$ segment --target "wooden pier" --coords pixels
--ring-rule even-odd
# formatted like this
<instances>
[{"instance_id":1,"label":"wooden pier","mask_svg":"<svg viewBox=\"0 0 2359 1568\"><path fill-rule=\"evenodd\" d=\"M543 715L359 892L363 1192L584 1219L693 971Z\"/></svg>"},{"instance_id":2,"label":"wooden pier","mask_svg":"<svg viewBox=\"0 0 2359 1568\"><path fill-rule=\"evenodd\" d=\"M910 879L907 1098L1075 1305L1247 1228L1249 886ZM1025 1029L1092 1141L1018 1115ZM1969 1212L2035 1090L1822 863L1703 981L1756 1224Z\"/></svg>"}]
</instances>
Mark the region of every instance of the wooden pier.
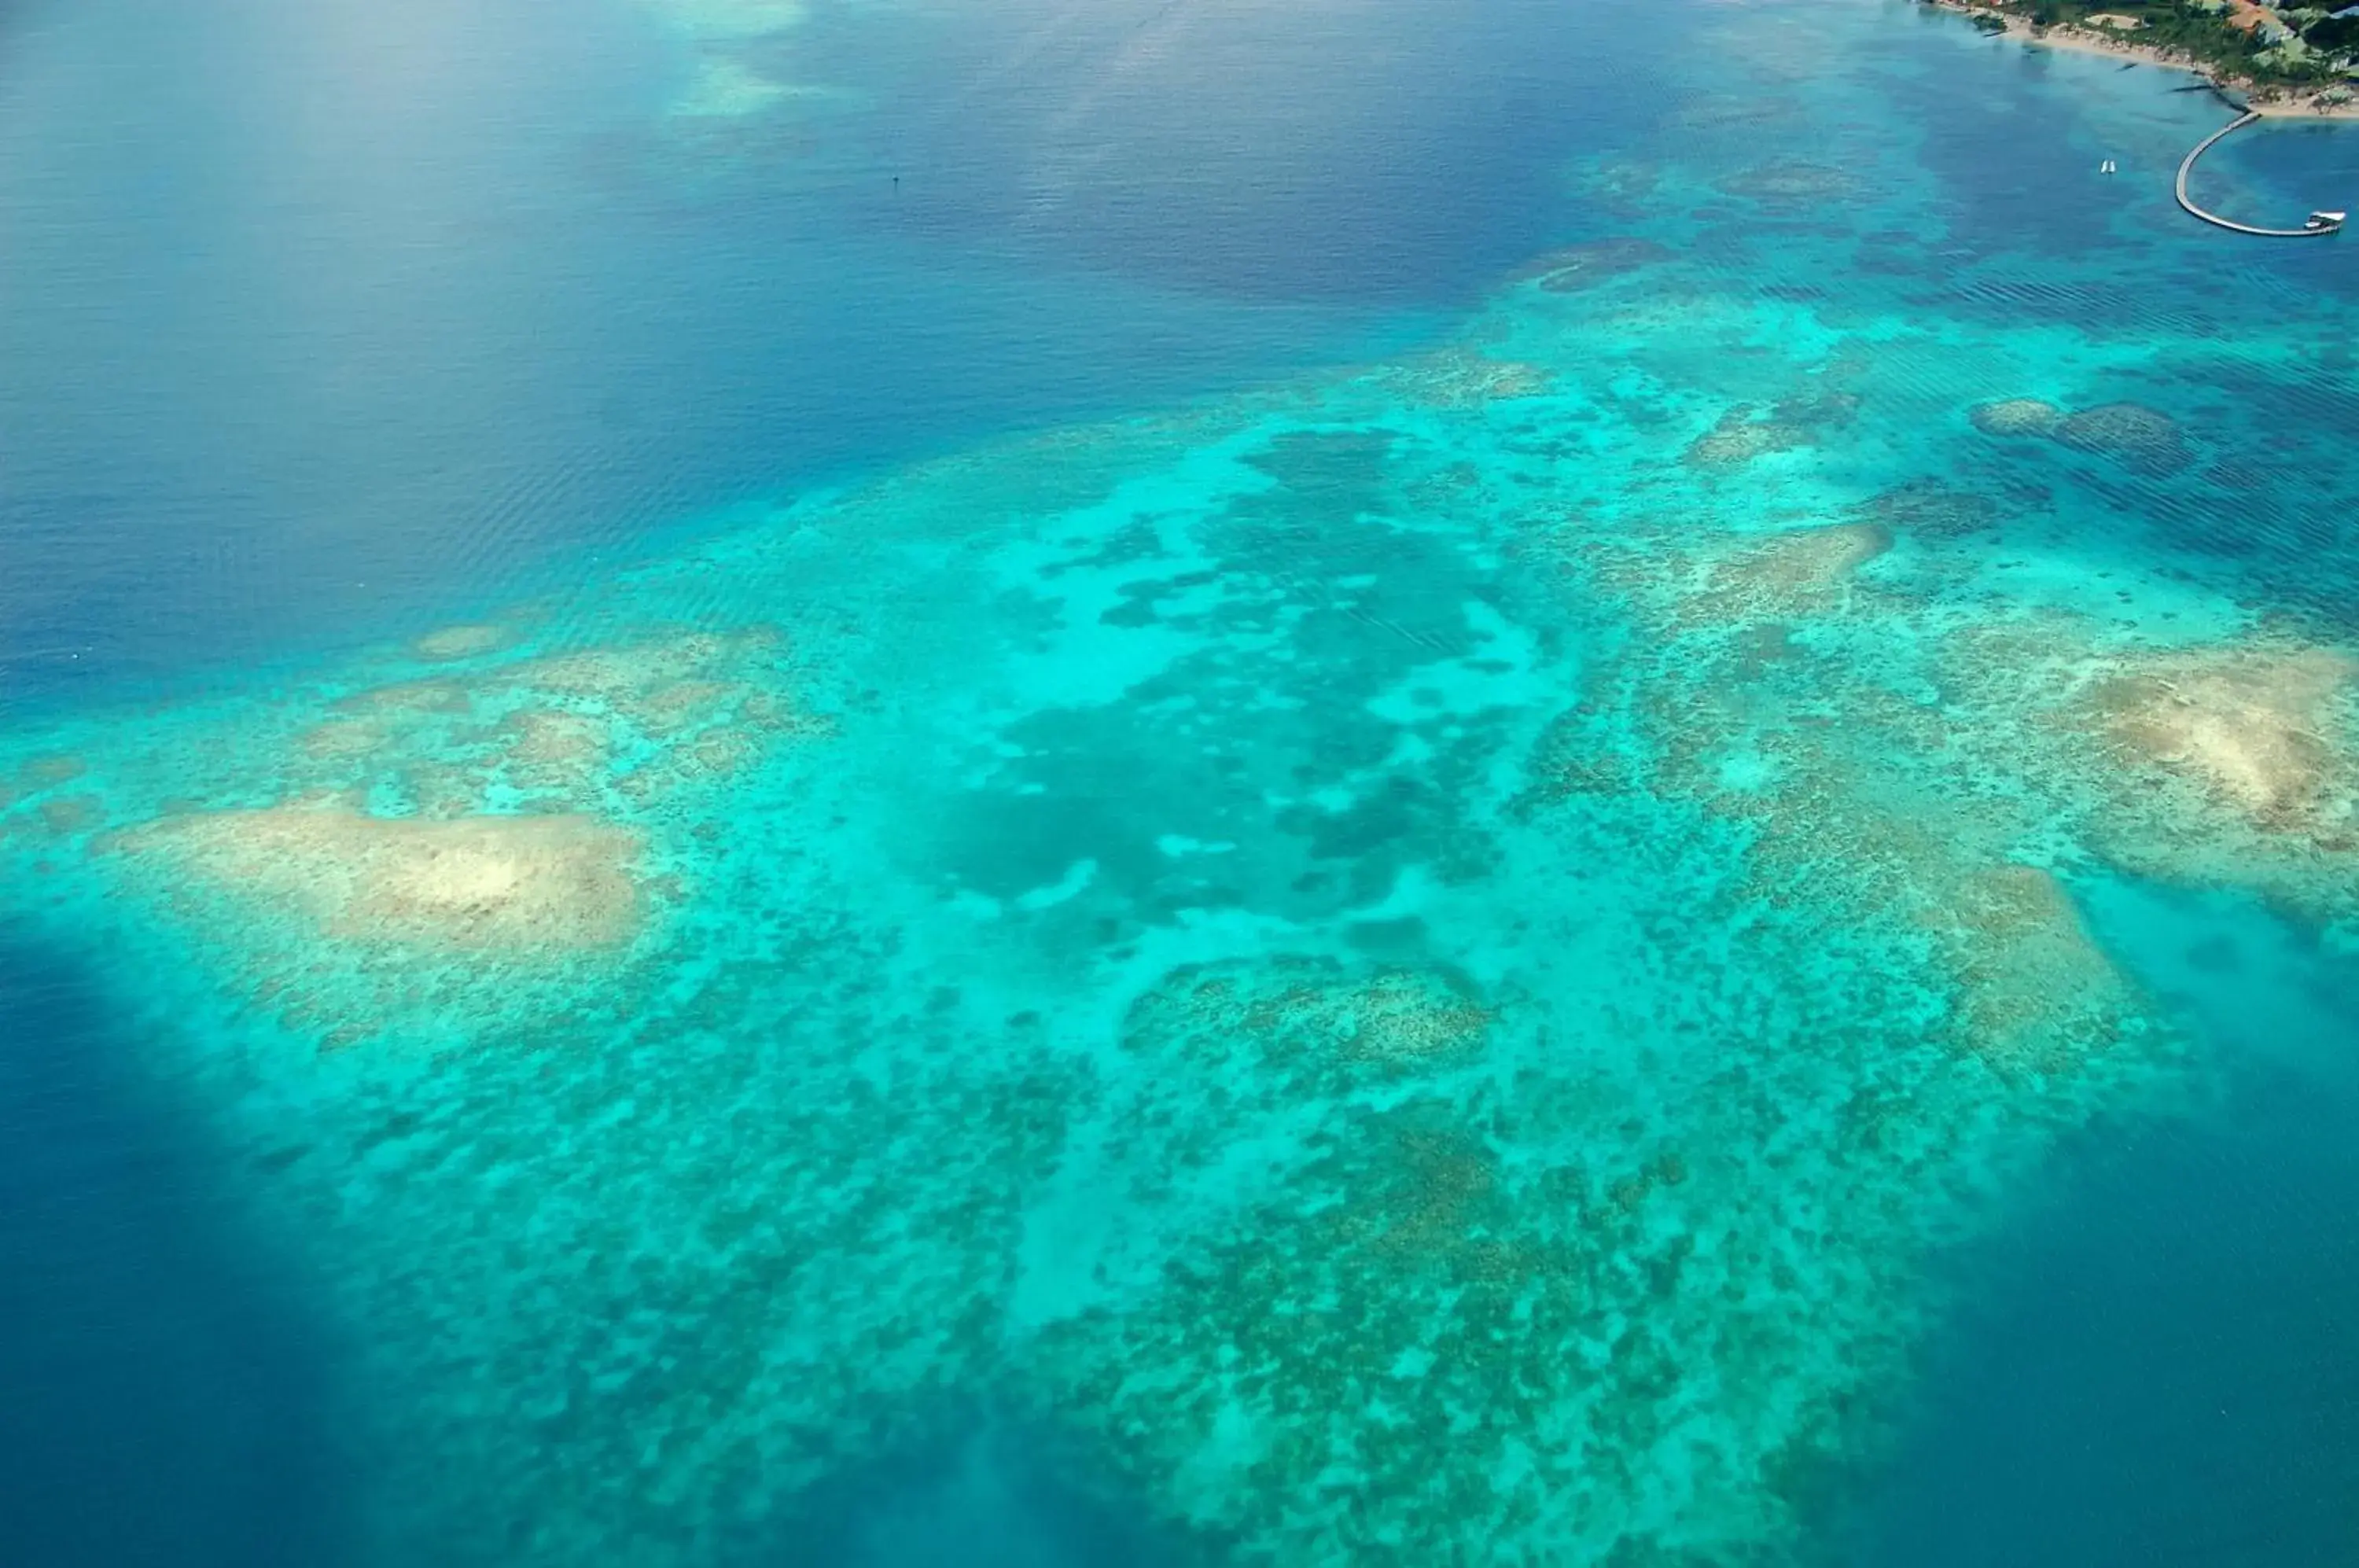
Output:
<instances>
[{"instance_id":1,"label":"wooden pier","mask_svg":"<svg viewBox=\"0 0 2359 1568\"><path fill-rule=\"evenodd\" d=\"M2206 223L2234 233L2261 237L2284 238L2323 237L2338 233L2343 225L2343 213L2314 212L2304 227L2297 229L2270 229L2245 224L2222 217L2198 205L2189 194L2190 175L2200 158L2221 139L2263 117L2259 111L2246 109L2239 118L2200 142L2187 156L2179 168L2175 190L2177 202L2190 214Z\"/></svg>"}]
</instances>

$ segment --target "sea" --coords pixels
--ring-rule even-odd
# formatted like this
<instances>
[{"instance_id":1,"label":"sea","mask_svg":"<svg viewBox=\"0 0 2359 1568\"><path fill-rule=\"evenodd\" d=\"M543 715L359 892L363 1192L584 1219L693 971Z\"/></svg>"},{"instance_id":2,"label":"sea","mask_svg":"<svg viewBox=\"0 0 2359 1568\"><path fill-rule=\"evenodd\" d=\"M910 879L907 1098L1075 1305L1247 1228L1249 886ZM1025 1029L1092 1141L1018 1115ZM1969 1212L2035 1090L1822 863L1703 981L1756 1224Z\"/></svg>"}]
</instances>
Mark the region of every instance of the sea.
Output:
<instances>
[{"instance_id":1,"label":"sea","mask_svg":"<svg viewBox=\"0 0 2359 1568\"><path fill-rule=\"evenodd\" d=\"M2180 158L2234 112L2185 73L1980 35L1962 14L1891 0L0 0L0 1561L27 1568L1342 1568L1394 1563L1622 1568L2330 1568L2359 1563L2359 280L2348 238L2258 241L2198 224L2170 200ZM2193 178L2207 206L2266 226L2359 204L2359 125L2267 118L2208 154Z\"/></svg>"}]
</instances>

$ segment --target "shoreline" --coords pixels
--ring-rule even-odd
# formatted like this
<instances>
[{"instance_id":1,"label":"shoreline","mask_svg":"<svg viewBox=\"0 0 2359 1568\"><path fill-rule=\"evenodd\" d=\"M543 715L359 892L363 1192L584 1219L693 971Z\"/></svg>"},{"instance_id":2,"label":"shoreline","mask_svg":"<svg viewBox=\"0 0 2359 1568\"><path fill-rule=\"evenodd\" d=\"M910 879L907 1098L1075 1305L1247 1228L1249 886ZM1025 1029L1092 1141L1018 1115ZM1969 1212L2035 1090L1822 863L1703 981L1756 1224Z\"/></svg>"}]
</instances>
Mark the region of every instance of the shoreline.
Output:
<instances>
[{"instance_id":1,"label":"shoreline","mask_svg":"<svg viewBox=\"0 0 2359 1568\"><path fill-rule=\"evenodd\" d=\"M2137 43L2129 36L2063 24L2038 29L2025 18L1961 0L1929 0L1933 5L1962 15L2000 15L2006 24L2005 32L1987 36L2008 38L2026 46L2124 60L2187 72L2219 91L2235 94L2266 119L2331 121L2359 120L2359 102L2336 104L2315 101L2329 88L2297 87L2228 74L2174 48Z\"/></svg>"}]
</instances>

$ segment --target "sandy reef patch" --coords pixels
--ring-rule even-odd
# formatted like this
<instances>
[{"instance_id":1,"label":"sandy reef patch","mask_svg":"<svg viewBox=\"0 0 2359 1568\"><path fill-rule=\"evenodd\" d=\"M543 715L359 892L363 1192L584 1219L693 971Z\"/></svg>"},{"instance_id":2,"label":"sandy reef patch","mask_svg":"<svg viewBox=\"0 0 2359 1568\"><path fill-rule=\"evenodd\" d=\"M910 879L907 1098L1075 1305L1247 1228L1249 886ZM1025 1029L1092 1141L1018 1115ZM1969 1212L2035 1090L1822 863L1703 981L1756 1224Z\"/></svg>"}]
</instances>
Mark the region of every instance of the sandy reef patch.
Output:
<instances>
[{"instance_id":1,"label":"sandy reef patch","mask_svg":"<svg viewBox=\"0 0 2359 1568\"><path fill-rule=\"evenodd\" d=\"M2140 659L2098 681L2088 694L2087 708L2125 763L2136 769L2159 768L2201 789L2214 800L2268 830L2321 827L2349 811L2353 758L2337 723L2359 666L2351 655L2318 648L2190 654Z\"/></svg>"},{"instance_id":2,"label":"sandy reef patch","mask_svg":"<svg viewBox=\"0 0 2359 1568\"><path fill-rule=\"evenodd\" d=\"M2126 1020L2137 1015L2141 1002L2133 986L2094 942L2069 892L2052 874L2036 866L2010 864L1971 872L1950 884L1948 908L1927 917L1942 956L1961 987L1961 1032L1975 1051L1999 1068L2048 1072L2068 1070L2116 1041Z\"/></svg>"},{"instance_id":3,"label":"sandy reef patch","mask_svg":"<svg viewBox=\"0 0 2359 1568\"><path fill-rule=\"evenodd\" d=\"M466 624L443 627L420 637L412 645L412 651L420 659L431 661L451 661L480 657L501 650L514 640L508 628L495 624Z\"/></svg>"},{"instance_id":4,"label":"sandy reef patch","mask_svg":"<svg viewBox=\"0 0 2359 1568\"><path fill-rule=\"evenodd\" d=\"M1378 377L1386 389L1407 401L1441 408L1475 408L1495 402L1546 396L1554 387L1554 376L1544 366L1517 361L1498 359L1471 349L1452 349L1418 357L1383 371Z\"/></svg>"},{"instance_id":5,"label":"sandy reef patch","mask_svg":"<svg viewBox=\"0 0 2359 1568\"><path fill-rule=\"evenodd\" d=\"M647 913L639 881L643 839L631 831L581 816L468 817L449 821L381 818L349 810L288 807L171 817L122 836L120 846L133 855L159 857L233 895L299 913L324 934L343 941L521 955L622 947L638 932Z\"/></svg>"},{"instance_id":6,"label":"sandy reef patch","mask_svg":"<svg viewBox=\"0 0 2359 1568\"><path fill-rule=\"evenodd\" d=\"M1969 419L1975 429L1984 434L2004 439L2021 438L2042 439L2051 436L2065 416L2065 411L2050 403L2030 397L2011 397L1976 405L1969 410Z\"/></svg>"}]
</instances>

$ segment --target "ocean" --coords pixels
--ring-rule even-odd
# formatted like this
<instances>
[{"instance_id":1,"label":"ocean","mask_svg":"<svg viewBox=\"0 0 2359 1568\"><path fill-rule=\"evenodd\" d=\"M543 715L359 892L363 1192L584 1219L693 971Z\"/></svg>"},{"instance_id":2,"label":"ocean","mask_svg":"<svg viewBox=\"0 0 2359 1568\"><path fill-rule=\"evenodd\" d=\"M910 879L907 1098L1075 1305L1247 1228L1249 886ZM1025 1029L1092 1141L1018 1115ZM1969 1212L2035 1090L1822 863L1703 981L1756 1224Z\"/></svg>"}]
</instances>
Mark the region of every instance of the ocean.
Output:
<instances>
[{"instance_id":1,"label":"ocean","mask_svg":"<svg viewBox=\"0 0 2359 1568\"><path fill-rule=\"evenodd\" d=\"M0 1529L27 1564L1095 1568L1099 1564L2359 1564L2359 538L2351 527L2359 281L2341 242L2241 241L2180 214L2169 179L2224 110L2175 72L2030 48L1898 0L1673 0L1658 7L915 0L222 0L0 5ZM2262 223L2351 203L2359 150L2348 126L2264 122L2203 161L2206 202Z\"/></svg>"}]
</instances>

